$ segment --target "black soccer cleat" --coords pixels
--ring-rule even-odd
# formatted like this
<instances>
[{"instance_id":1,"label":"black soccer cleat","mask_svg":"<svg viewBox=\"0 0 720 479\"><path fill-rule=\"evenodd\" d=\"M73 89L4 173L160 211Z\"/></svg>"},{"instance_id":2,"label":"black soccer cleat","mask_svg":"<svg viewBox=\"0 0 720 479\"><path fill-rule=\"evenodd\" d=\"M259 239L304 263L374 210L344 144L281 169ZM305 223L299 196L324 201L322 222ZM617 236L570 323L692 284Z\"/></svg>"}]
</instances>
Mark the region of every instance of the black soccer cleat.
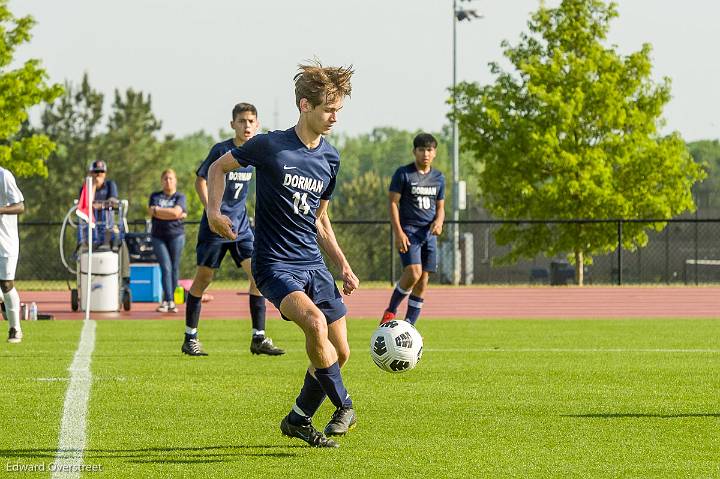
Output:
<instances>
[{"instance_id":1,"label":"black soccer cleat","mask_svg":"<svg viewBox=\"0 0 720 479\"><path fill-rule=\"evenodd\" d=\"M13 327L12 326L9 330L7 342L10 343L16 344L21 342L23 337L22 331L20 331Z\"/></svg>"},{"instance_id":2,"label":"black soccer cleat","mask_svg":"<svg viewBox=\"0 0 720 479\"><path fill-rule=\"evenodd\" d=\"M337 409L336 410L324 430L324 434L328 436L338 436L345 435L349 430L354 428L356 424L356 417L354 409L351 407L342 407Z\"/></svg>"},{"instance_id":3,"label":"black soccer cleat","mask_svg":"<svg viewBox=\"0 0 720 479\"><path fill-rule=\"evenodd\" d=\"M284 350L275 346L272 341L269 337L260 336L258 337L253 337L251 342L250 349L251 353L257 355L263 354L267 355L276 356L285 354Z\"/></svg>"},{"instance_id":4,"label":"black soccer cleat","mask_svg":"<svg viewBox=\"0 0 720 479\"><path fill-rule=\"evenodd\" d=\"M182 353L192 356L208 356L208 354L203 350L200 342L196 339L189 339L184 342L181 349Z\"/></svg>"},{"instance_id":5,"label":"black soccer cleat","mask_svg":"<svg viewBox=\"0 0 720 479\"><path fill-rule=\"evenodd\" d=\"M325 435L314 428L311 422L303 425L294 425L289 423L287 416L282 419L280 424L280 428L283 435L290 437L298 438L306 442L312 447L337 448L340 446L334 441L326 437Z\"/></svg>"}]
</instances>

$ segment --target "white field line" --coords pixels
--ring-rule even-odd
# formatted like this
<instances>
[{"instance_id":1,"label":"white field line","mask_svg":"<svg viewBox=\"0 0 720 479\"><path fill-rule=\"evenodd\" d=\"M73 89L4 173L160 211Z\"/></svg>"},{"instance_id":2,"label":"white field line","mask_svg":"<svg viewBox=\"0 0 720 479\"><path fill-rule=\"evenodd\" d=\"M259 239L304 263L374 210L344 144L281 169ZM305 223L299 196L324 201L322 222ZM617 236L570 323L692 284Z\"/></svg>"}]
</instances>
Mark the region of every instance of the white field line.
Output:
<instances>
[{"instance_id":1,"label":"white field line","mask_svg":"<svg viewBox=\"0 0 720 479\"><path fill-rule=\"evenodd\" d=\"M85 320L82 330L79 344L69 369L71 375L65 398L58 447L52 469L52 478L79 478L82 467L86 437L86 420L92 380L92 374L90 368L92 354L95 346L95 338L96 322L92 320Z\"/></svg>"},{"instance_id":2,"label":"white field line","mask_svg":"<svg viewBox=\"0 0 720 479\"><path fill-rule=\"evenodd\" d=\"M695 354L716 354L720 353L720 349L693 349L671 348L427 348L423 351L430 352L483 352L506 353L672 353Z\"/></svg>"}]
</instances>

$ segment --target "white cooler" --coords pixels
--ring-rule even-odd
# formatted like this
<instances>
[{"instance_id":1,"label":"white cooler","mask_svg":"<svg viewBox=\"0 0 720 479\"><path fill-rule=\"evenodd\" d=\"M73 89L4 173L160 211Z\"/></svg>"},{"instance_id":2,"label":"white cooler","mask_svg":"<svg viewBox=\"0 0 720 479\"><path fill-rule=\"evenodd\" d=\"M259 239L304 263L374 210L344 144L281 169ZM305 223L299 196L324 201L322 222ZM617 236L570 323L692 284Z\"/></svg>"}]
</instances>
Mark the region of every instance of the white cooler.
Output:
<instances>
[{"instance_id":1,"label":"white cooler","mask_svg":"<svg viewBox=\"0 0 720 479\"><path fill-rule=\"evenodd\" d=\"M119 311L119 269L118 254L111 251L102 252L93 252L92 258L91 281L90 311L100 312ZM80 257L80 272L78 282L80 310L84 311L86 304L87 272L88 254L83 252Z\"/></svg>"}]
</instances>

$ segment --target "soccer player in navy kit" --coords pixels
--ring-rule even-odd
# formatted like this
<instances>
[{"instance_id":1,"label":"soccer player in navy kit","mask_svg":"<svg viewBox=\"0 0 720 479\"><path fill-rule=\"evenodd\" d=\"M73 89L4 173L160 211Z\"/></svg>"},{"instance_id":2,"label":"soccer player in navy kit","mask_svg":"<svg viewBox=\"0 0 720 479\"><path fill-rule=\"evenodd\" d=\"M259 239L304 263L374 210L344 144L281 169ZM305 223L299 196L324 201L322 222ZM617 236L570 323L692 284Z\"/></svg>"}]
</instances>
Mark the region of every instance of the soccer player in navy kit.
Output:
<instances>
[{"instance_id":1,"label":"soccer player in navy kit","mask_svg":"<svg viewBox=\"0 0 720 479\"><path fill-rule=\"evenodd\" d=\"M250 227L246 211L246 200L254 168L248 166L236 168L227 172L227 179L220 207L223 214L230 219L235 236L231 241L210 231L206 210L203 214L198 235L197 251L197 270L187 299L185 339L181 349L183 353L193 356L203 356L207 355L197 337L202 295L211 283L215 271L219 266L228 251L237 267L242 267L246 272L250 281L249 294L249 305L253 330L250 349L253 354L282 355L284 351L274 345L272 341L265 333L265 299L256 287L250 265L253 248L253 233ZM235 132L235 137L214 145L207 157L196 172L196 189L202 203L207 208L208 200L207 177L209 167L221 156L233 148L243 144L255 135L259 127L256 108L248 103L239 103L233 108L230 126Z\"/></svg>"},{"instance_id":2,"label":"soccer player in navy kit","mask_svg":"<svg viewBox=\"0 0 720 479\"><path fill-rule=\"evenodd\" d=\"M424 133L414 137L413 146L414 162L397 169L392 178L389 190L389 205L391 222L404 270L392 294L389 305L382 317L381 324L395 319L398 307L403 300L409 296L405 320L414 325L420 314L430 273L437 270L437 236L442 233L444 218L444 202L445 182L443 174L431 166L436 155L437 141L432 135Z\"/></svg>"},{"instance_id":3,"label":"soccer player in navy kit","mask_svg":"<svg viewBox=\"0 0 720 479\"><path fill-rule=\"evenodd\" d=\"M223 236L233 238L232 222L220 211L220 201L224 185L224 174L242 165L254 165L257 171L256 234L252 268L259 289L280 311L285 319L295 322L304 332L310 365L305 374L304 384L289 414L281 421L280 428L283 435L299 438L316 447L338 447L337 443L326 436L345 434L356 422L352 401L344 385L340 369L349 357L346 322L346 307L320 252L319 245L342 272L343 292L348 295L360 285L337 242L327 212L328 203L334 190L339 167L339 153L323 138L335 123L345 97L351 94L351 68L323 67L317 63L313 65L301 65L295 80L296 104L301 114L294 128L259 135L223 156L210 167L208 217L211 228ZM336 408L323 433L313 427L311 419L327 395Z\"/></svg>"}]
</instances>

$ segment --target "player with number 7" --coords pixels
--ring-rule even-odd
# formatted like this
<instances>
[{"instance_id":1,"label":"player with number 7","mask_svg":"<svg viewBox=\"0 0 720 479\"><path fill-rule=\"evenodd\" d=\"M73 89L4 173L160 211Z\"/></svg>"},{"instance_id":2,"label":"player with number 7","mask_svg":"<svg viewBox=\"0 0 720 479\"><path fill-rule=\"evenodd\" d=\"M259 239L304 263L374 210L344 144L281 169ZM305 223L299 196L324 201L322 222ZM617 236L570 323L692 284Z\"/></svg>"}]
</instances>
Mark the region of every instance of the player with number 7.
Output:
<instances>
[{"instance_id":1,"label":"player with number 7","mask_svg":"<svg viewBox=\"0 0 720 479\"><path fill-rule=\"evenodd\" d=\"M207 179L210 166L224 154L233 148L242 145L255 136L259 128L256 107L248 103L239 103L233 108L231 126L235 133L234 138L215 144L206 158L196 172L196 190L205 209L200 226L196 250L197 256L197 270L187 300L185 338L181 349L183 353L192 356L207 356L198 338L197 332L203 295L213 279L215 270L219 268L227 252L229 252L237 267L245 270L249 279L249 306L252 323L252 336L250 350L252 354L280 355L285 353L274 345L272 341L265 333L265 299L256 287L251 268L254 235L249 223L246 208L246 200L248 193L248 187L253 175L253 167L240 167L228 172L220 206L222 212L229 219L234 235L233 239L224 238L210 230L207 217L208 195Z\"/></svg>"}]
</instances>

